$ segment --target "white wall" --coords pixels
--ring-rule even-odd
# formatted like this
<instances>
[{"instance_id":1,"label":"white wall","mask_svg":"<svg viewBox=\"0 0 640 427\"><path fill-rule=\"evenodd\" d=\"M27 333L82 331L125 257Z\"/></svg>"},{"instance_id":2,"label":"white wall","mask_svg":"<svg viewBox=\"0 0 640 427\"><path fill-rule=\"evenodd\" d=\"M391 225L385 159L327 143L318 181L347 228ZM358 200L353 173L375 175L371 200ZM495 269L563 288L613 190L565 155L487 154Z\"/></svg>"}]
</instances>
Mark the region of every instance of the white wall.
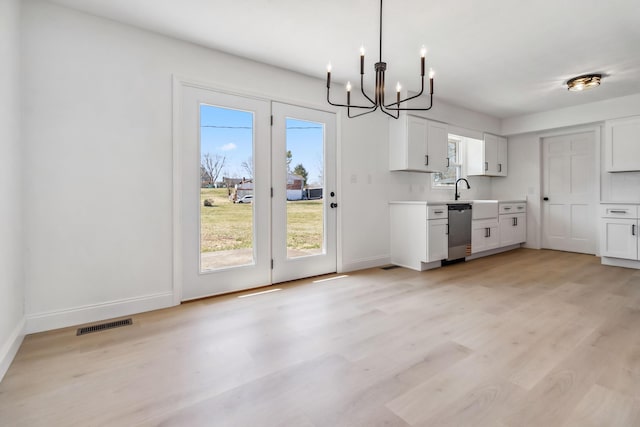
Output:
<instances>
[{"instance_id":1,"label":"white wall","mask_svg":"<svg viewBox=\"0 0 640 427\"><path fill-rule=\"evenodd\" d=\"M172 107L171 90L172 74L213 84L220 88L327 110L324 80L315 79L211 50L43 2L27 0L24 6L24 79L25 119L24 139L29 168L25 181L27 262L26 275L28 331L42 330L169 305L172 291L172 197ZM432 197L428 174L389 173L387 144L388 122L378 114L350 121L341 110L339 114L339 223L341 227L339 268L345 271L384 264L389 261L388 199ZM443 103L431 117L470 129L498 131L499 120ZM479 194L490 194L490 181L480 178L473 189Z\"/></svg>"},{"instance_id":2,"label":"white wall","mask_svg":"<svg viewBox=\"0 0 640 427\"><path fill-rule=\"evenodd\" d=\"M24 290L22 224L22 148L20 142L20 57L19 53L20 43L20 0L2 0L0 4L0 118L0 379L2 379L22 340L24 319Z\"/></svg>"}]
</instances>

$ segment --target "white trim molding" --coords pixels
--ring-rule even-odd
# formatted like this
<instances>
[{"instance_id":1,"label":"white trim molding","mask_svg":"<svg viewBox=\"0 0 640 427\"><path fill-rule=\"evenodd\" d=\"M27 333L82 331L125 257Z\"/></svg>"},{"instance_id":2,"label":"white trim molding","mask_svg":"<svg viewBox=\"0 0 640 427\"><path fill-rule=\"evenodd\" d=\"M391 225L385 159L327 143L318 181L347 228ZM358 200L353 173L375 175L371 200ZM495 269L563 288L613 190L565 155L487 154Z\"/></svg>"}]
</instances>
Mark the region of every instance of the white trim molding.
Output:
<instances>
[{"instance_id":1,"label":"white trim molding","mask_svg":"<svg viewBox=\"0 0 640 427\"><path fill-rule=\"evenodd\" d=\"M338 273L343 273L372 268L389 265L391 261L390 254L385 256L365 258L354 260L350 262L343 263L339 269Z\"/></svg>"},{"instance_id":2,"label":"white trim molding","mask_svg":"<svg viewBox=\"0 0 640 427\"><path fill-rule=\"evenodd\" d=\"M173 292L169 292L113 301L104 303L94 304L68 309L26 315L26 323L25 332L29 334L109 319L117 317L126 316L169 307L174 306Z\"/></svg>"},{"instance_id":3,"label":"white trim molding","mask_svg":"<svg viewBox=\"0 0 640 427\"><path fill-rule=\"evenodd\" d=\"M22 343L25 336L25 319L24 316L18 324L17 324L12 333L0 348L0 382L3 379L18 351Z\"/></svg>"}]
</instances>

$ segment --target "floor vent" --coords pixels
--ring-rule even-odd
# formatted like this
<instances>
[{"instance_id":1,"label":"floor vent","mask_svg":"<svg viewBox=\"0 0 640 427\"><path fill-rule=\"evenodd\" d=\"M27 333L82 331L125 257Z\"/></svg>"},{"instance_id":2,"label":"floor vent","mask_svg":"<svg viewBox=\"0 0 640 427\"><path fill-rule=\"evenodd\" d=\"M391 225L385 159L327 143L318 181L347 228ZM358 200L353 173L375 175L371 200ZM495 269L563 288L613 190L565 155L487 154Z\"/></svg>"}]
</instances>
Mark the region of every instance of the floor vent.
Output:
<instances>
[{"instance_id":1,"label":"floor vent","mask_svg":"<svg viewBox=\"0 0 640 427\"><path fill-rule=\"evenodd\" d=\"M117 328L119 327L132 325L132 318L121 320L104 323L85 327L79 328L76 335L78 336L101 331L109 329Z\"/></svg>"},{"instance_id":2,"label":"floor vent","mask_svg":"<svg viewBox=\"0 0 640 427\"><path fill-rule=\"evenodd\" d=\"M395 265L391 265L389 266L381 267L382 270L390 270L400 268L400 266Z\"/></svg>"}]
</instances>

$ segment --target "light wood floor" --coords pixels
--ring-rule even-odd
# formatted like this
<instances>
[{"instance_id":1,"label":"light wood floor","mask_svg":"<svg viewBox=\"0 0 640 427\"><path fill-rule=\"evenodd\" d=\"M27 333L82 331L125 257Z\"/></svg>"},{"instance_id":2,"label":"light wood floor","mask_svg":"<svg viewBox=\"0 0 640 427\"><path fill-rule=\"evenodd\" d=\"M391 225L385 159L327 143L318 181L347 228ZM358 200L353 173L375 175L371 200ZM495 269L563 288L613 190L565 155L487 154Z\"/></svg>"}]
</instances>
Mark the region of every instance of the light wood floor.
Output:
<instances>
[{"instance_id":1,"label":"light wood floor","mask_svg":"<svg viewBox=\"0 0 640 427\"><path fill-rule=\"evenodd\" d=\"M0 424L10 426L103 426L159 425L176 426L532 426L640 426L640 271L603 266L595 256L523 249L422 273L401 269L371 269L317 284L307 280L280 286L281 291L241 299L236 295L198 301L175 308L133 316L135 325L79 337L70 329L28 336L0 387Z\"/></svg>"}]
</instances>

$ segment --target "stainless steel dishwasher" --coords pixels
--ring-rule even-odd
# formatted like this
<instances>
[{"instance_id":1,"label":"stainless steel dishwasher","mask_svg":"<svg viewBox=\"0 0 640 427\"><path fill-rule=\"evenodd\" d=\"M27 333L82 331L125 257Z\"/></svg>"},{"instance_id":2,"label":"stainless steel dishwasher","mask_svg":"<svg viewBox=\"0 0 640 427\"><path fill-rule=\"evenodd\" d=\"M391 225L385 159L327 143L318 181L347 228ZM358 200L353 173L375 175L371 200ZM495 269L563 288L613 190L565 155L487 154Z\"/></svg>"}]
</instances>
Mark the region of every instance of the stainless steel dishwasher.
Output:
<instances>
[{"instance_id":1,"label":"stainless steel dishwasher","mask_svg":"<svg viewBox=\"0 0 640 427\"><path fill-rule=\"evenodd\" d=\"M448 257L443 263L447 263L459 261L463 261L467 255L471 255L471 244L472 208L471 204L462 203L458 204L448 204Z\"/></svg>"}]
</instances>

